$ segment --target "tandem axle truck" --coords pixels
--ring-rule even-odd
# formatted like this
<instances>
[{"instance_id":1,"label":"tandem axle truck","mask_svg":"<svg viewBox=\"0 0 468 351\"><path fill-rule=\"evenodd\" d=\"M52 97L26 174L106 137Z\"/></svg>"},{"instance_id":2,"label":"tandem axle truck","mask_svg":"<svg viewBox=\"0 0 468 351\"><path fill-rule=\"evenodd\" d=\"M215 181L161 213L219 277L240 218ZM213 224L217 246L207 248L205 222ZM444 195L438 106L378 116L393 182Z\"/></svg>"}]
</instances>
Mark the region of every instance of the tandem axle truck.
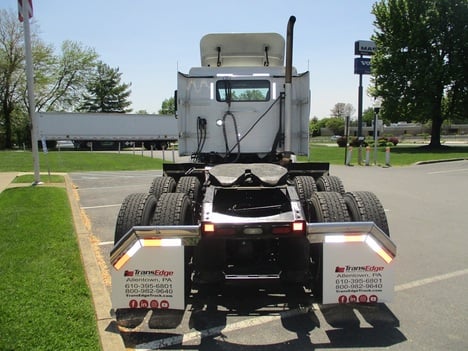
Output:
<instances>
[{"instance_id":1,"label":"tandem axle truck","mask_svg":"<svg viewBox=\"0 0 468 351\"><path fill-rule=\"evenodd\" d=\"M275 281L285 286L302 287L319 303L377 303L391 301L393 294L393 275L396 247L389 237L389 228L383 206L375 195L368 191L347 191L339 178L329 174L329 163L296 162L296 155L309 155L308 129L310 105L309 72L298 73L292 64L293 31L295 18L291 17L288 24L286 44L282 36L274 33L208 34L201 39L201 66L192 68L188 74L178 73L178 88L175 96L179 137L179 154L191 157L191 162L179 164L164 164L163 175L154 179L147 193L129 194L122 203L115 228L115 244L110 257L112 273L112 302L122 325L137 310L185 309L187 298L195 289L239 282L260 284Z\"/></svg>"}]
</instances>

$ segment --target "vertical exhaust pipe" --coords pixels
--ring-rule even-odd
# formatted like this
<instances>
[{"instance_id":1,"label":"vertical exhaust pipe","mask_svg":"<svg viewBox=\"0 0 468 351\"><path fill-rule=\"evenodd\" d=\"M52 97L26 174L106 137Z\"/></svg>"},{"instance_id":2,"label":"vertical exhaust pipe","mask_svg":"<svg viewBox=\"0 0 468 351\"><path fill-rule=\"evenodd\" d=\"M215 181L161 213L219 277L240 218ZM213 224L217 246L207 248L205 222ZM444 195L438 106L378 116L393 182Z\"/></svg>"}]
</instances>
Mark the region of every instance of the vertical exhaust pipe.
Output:
<instances>
[{"instance_id":1,"label":"vertical exhaust pipe","mask_svg":"<svg viewBox=\"0 0 468 351\"><path fill-rule=\"evenodd\" d=\"M287 31L286 54L285 81L285 115L284 146L284 150L285 154L291 153L291 141L292 137L291 132L292 110L292 65L293 51L293 33L294 25L296 20L295 16L290 16L288 23Z\"/></svg>"},{"instance_id":2,"label":"vertical exhaust pipe","mask_svg":"<svg viewBox=\"0 0 468 351\"><path fill-rule=\"evenodd\" d=\"M296 20L296 16L291 16L288 22L287 31L286 53L285 82L286 84L292 82L292 71L293 43L293 37L294 25Z\"/></svg>"}]
</instances>

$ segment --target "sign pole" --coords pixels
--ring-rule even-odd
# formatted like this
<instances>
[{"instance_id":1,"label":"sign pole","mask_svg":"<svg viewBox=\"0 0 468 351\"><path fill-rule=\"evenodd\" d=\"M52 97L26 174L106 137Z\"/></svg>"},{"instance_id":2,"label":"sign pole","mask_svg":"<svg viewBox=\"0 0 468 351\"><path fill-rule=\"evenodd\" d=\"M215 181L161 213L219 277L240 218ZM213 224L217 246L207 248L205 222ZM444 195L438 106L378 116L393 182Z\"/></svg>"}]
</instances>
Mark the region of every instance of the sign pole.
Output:
<instances>
[{"instance_id":1,"label":"sign pole","mask_svg":"<svg viewBox=\"0 0 468 351\"><path fill-rule=\"evenodd\" d=\"M36 121L34 89L34 77L33 70L32 53L30 35L30 26L29 19L32 14L32 8L29 0L20 0L19 3L21 7L21 12L23 20L24 31L25 49L26 70L29 112L32 150L34 169L34 180L33 185L37 185L42 184L40 177L40 171L39 158L37 134L35 129L37 125Z\"/></svg>"},{"instance_id":2,"label":"sign pole","mask_svg":"<svg viewBox=\"0 0 468 351\"><path fill-rule=\"evenodd\" d=\"M355 74L359 74L358 101L358 129L357 131L359 143L358 156L358 164L362 164L362 142L364 139L362 133L363 96L362 78L363 74L371 74L370 63L370 59L362 57L372 55L376 49L375 43L372 41L365 41L361 40L355 42L355 55L360 55L359 59L355 57Z\"/></svg>"},{"instance_id":3,"label":"sign pole","mask_svg":"<svg viewBox=\"0 0 468 351\"><path fill-rule=\"evenodd\" d=\"M359 78L358 97L358 129L357 131L359 143L358 154L358 165L361 165L362 161L362 147L361 143L362 131L362 112L363 96L362 75L363 74L359 74ZM362 54L361 57L362 59Z\"/></svg>"}]
</instances>

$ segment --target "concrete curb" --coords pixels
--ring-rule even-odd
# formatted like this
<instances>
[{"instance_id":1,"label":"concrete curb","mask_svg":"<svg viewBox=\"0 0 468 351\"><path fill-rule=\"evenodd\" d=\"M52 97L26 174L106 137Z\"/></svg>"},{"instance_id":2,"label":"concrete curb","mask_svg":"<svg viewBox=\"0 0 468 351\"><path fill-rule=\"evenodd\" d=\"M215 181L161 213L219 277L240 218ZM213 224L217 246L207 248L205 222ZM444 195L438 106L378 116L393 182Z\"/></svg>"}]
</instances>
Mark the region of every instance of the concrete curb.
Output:
<instances>
[{"instance_id":1,"label":"concrete curb","mask_svg":"<svg viewBox=\"0 0 468 351\"><path fill-rule=\"evenodd\" d=\"M419 161L413 164L416 165L421 165L437 163L450 162L459 161L468 160L468 158L454 158L450 159L432 160L423 161Z\"/></svg>"},{"instance_id":2,"label":"concrete curb","mask_svg":"<svg viewBox=\"0 0 468 351\"><path fill-rule=\"evenodd\" d=\"M97 324L101 345L103 351L124 351L126 349L116 323L114 319L111 315L111 300L103 281L99 265L94 253L90 238L90 234L83 222L80 208L73 191L73 185L68 175L64 174L67 192L72 212L75 230L80 250L83 266L92 297L96 316Z\"/></svg>"}]
</instances>

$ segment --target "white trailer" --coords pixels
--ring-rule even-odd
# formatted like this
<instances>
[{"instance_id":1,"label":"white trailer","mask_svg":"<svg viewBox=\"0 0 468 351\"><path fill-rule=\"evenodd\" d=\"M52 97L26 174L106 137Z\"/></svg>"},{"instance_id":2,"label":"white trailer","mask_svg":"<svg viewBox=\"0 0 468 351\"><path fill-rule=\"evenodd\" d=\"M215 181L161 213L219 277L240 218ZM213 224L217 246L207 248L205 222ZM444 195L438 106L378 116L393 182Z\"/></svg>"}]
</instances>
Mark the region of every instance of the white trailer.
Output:
<instances>
[{"instance_id":1,"label":"white trailer","mask_svg":"<svg viewBox=\"0 0 468 351\"><path fill-rule=\"evenodd\" d=\"M36 129L38 134L37 136L38 140L73 140L74 142L84 144L90 141L98 142L103 141L118 141L122 142L129 141L139 141L149 146L150 145L156 148L178 140L178 132L176 116L147 114L96 113L84 113L38 112L36 118L38 125Z\"/></svg>"}]
</instances>

